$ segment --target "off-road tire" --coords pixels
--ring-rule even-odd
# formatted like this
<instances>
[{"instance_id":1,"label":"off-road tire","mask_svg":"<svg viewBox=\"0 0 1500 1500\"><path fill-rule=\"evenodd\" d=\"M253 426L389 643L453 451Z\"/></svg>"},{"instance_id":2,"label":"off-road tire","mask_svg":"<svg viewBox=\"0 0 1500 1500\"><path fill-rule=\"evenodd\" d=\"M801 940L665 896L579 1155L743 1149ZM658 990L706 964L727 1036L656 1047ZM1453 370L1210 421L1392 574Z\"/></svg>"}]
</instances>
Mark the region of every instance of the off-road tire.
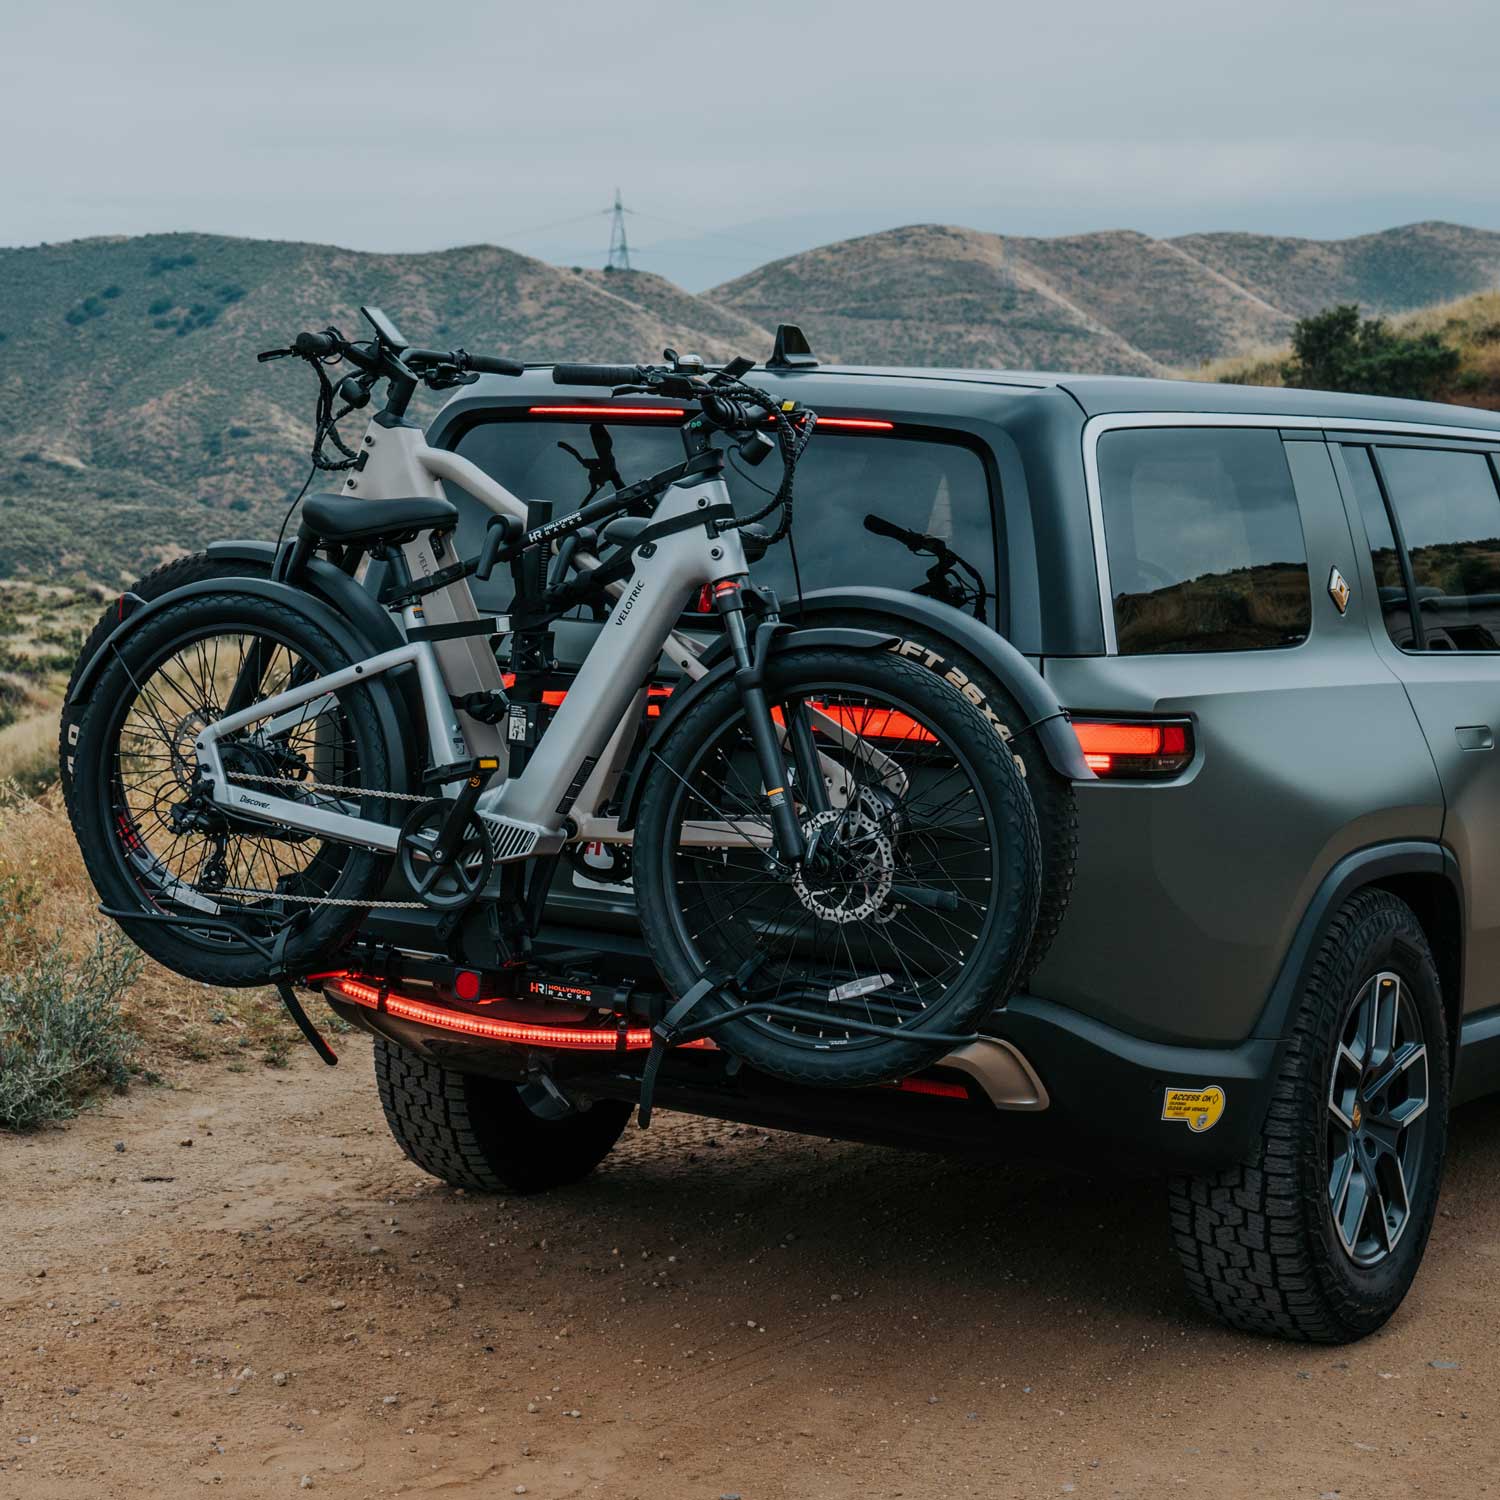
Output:
<instances>
[{"instance_id":1,"label":"off-road tire","mask_svg":"<svg viewBox=\"0 0 1500 1500\"><path fill-rule=\"evenodd\" d=\"M528 1195L576 1182L588 1175L612 1150L631 1116L631 1105L615 1100L597 1100L588 1108L550 1119L530 1106L521 1085L446 1069L382 1037L375 1038L374 1066L381 1103L393 1138L412 1162L439 1180L467 1190Z\"/></svg>"},{"instance_id":2,"label":"off-road tire","mask_svg":"<svg viewBox=\"0 0 1500 1500\"><path fill-rule=\"evenodd\" d=\"M766 669L766 691L773 702L795 682L845 684L888 692L927 715L953 752L962 757L988 805L986 814L1003 854L994 889L1006 891L1004 906L991 913L983 945L970 956L968 968L932 1010L927 1029L951 1034L964 1031L1007 999L1018 981L1036 921L1041 857L1036 814L1023 776L1002 739L989 729L981 712L932 672L886 652L807 648L773 656ZM634 846L636 897L646 943L668 987L680 997L700 979L698 967L681 934L675 880L673 811L700 747L711 742L741 710L737 686L727 678L675 723L655 753L642 793ZM910 1039L857 1039L838 1049L780 1039L745 1017L717 1028L715 1042L761 1071L793 1083L853 1088L903 1077L933 1063L949 1046L921 1039L921 1026L912 1026ZM706 1018L731 1003L721 994L704 1002L694 1019Z\"/></svg>"},{"instance_id":3,"label":"off-road tire","mask_svg":"<svg viewBox=\"0 0 1500 1500\"><path fill-rule=\"evenodd\" d=\"M1296 1340L1337 1344L1360 1338L1380 1328L1400 1305L1420 1265L1436 1209L1445 1146L1449 1095L1449 1051L1439 978L1422 928L1409 906L1389 892L1369 888L1352 896L1333 919L1293 1012L1261 1140L1250 1159L1209 1176L1175 1178L1169 1186L1172 1237L1190 1289L1202 1308L1237 1329ZM1387 1258L1365 1270L1348 1257L1337 1237L1328 1203L1326 1109L1332 1057L1349 1007L1367 980L1384 969L1395 972L1409 991L1421 1023L1428 1059L1428 1124L1421 1181L1409 1186L1411 1223Z\"/></svg>"},{"instance_id":4,"label":"off-road tire","mask_svg":"<svg viewBox=\"0 0 1500 1500\"><path fill-rule=\"evenodd\" d=\"M269 562L264 566L251 562L215 558L204 552L173 560L146 573L127 590L147 603L173 590L206 580L250 576L269 576ZM101 614L81 648L70 675L64 697L64 704L70 699L79 674L121 622L120 606L118 600L110 603ZM70 724L76 728L77 719L65 709L60 717L58 757L60 776L65 802L71 802L72 780L70 760Z\"/></svg>"},{"instance_id":5,"label":"off-road tire","mask_svg":"<svg viewBox=\"0 0 1500 1500\"><path fill-rule=\"evenodd\" d=\"M1018 760L1035 808L1041 844L1040 898L1036 926L1019 976L1022 983L1037 970L1049 951L1068 908L1074 880L1078 845L1078 817L1073 783L1053 767L1035 731L1027 733L1027 717L1011 693L976 658L946 638L898 617L837 610L809 612L805 623L811 627L837 626L884 631L921 647L923 653L905 658L934 671L966 693L977 692L1011 736L1009 747Z\"/></svg>"}]
</instances>

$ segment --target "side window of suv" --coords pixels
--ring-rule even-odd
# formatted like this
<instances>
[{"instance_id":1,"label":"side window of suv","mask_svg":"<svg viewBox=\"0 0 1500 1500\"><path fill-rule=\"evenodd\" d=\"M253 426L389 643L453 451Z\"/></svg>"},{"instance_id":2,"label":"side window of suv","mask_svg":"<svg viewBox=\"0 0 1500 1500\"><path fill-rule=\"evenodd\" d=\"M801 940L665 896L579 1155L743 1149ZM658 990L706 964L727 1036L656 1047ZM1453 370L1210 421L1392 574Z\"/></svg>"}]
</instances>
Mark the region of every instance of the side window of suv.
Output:
<instances>
[{"instance_id":1,"label":"side window of suv","mask_svg":"<svg viewBox=\"0 0 1500 1500\"><path fill-rule=\"evenodd\" d=\"M1274 429L1161 427L1109 431L1098 446L1100 487L1119 653L1124 654L1244 651L1293 646L1307 638L1311 623L1311 594L1299 511L1281 439Z\"/></svg>"},{"instance_id":2,"label":"side window of suv","mask_svg":"<svg viewBox=\"0 0 1500 1500\"><path fill-rule=\"evenodd\" d=\"M1407 447L1345 447L1344 454L1370 542L1385 621L1392 640L1404 650L1500 651L1500 494L1493 460L1479 452Z\"/></svg>"}]
</instances>

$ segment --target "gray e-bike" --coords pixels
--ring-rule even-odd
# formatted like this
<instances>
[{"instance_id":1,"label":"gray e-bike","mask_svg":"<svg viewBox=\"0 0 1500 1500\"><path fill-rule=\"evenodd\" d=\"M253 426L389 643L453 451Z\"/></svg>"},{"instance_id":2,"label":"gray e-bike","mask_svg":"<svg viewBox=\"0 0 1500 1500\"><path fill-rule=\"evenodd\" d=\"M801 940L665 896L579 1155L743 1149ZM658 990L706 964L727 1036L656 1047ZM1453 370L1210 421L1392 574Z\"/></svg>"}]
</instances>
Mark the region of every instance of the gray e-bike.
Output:
<instances>
[{"instance_id":1,"label":"gray e-bike","mask_svg":"<svg viewBox=\"0 0 1500 1500\"><path fill-rule=\"evenodd\" d=\"M629 485L619 476L574 513L547 521L468 462L430 449L405 409L420 382L439 388L522 368L508 361L413 348L373 309L373 339L304 333L285 351L317 366L348 365L337 394L354 407L386 383L343 494L310 497L271 578L209 579L162 595L121 622L82 673L69 729L70 815L102 903L143 949L177 972L219 985L256 984L333 965L369 908L406 902L481 924L498 970L523 974L557 860L570 846L603 840L629 847L643 935L675 1004L663 1040L702 1035L768 1073L808 1083L855 1085L904 1076L946 1051L1015 983L1035 922L1040 863L1035 813L1013 754L991 721L943 679L900 657L891 639L851 629L794 630L752 575L753 561L790 532L795 464L815 430L817 416L745 383L748 359L713 372L675 355L663 366L554 366L553 380L667 397L685 406L682 462ZM379 600L393 627L381 639L298 584L315 554L354 575L372 558L384 568ZM552 623L578 609L594 610L602 629L560 703L547 704ZM724 477L727 451L748 465L779 455L781 484L753 517L736 515ZM457 515L439 480L459 485L493 513L479 554L454 553ZM516 586L507 616L481 615L468 583L505 566ZM707 653L679 632L683 610L706 589L721 630ZM665 662L682 675L665 711L650 717L647 690ZM393 863L406 878L403 898L387 894Z\"/></svg>"}]
</instances>

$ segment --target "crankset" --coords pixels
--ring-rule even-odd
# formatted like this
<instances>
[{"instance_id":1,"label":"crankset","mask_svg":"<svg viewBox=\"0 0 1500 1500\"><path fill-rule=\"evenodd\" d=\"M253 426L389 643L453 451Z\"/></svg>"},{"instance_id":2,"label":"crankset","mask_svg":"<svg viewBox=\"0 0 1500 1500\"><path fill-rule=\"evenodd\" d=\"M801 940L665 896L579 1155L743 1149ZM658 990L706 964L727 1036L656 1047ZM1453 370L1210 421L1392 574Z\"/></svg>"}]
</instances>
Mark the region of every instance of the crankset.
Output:
<instances>
[{"instance_id":1,"label":"crankset","mask_svg":"<svg viewBox=\"0 0 1500 1500\"><path fill-rule=\"evenodd\" d=\"M453 799L437 798L415 807L401 828L397 856L401 873L421 902L434 910L451 911L463 908L476 899L488 885L494 862L488 831L479 816L458 806Z\"/></svg>"}]
</instances>

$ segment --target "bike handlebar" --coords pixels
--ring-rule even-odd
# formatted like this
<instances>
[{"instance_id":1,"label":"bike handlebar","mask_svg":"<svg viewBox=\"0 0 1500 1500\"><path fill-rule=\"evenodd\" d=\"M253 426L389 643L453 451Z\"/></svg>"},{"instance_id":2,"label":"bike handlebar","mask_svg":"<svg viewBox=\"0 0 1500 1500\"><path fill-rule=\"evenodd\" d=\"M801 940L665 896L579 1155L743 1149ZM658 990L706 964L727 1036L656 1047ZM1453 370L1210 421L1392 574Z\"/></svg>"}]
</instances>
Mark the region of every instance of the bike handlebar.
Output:
<instances>
[{"instance_id":1,"label":"bike handlebar","mask_svg":"<svg viewBox=\"0 0 1500 1500\"><path fill-rule=\"evenodd\" d=\"M865 529L874 534L897 540L912 551L927 550L943 546L940 539L899 526L876 514L866 514L863 523Z\"/></svg>"},{"instance_id":2,"label":"bike handlebar","mask_svg":"<svg viewBox=\"0 0 1500 1500\"><path fill-rule=\"evenodd\" d=\"M642 366L580 364L565 363L552 366L552 381L557 385L608 386L634 385L640 383L644 371Z\"/></svg>"},{"instance_id":3,"label":"bike handlebar","mask_svg":"<svg viewBox=\"0 0 1500 1500\"><path fill-rule=\"evenodd\" d=\"M500 357L476 355L468 355L467 360L467 367L476 372L518 377L525 373L525 366L521 363Z\"/></svg>"},{"instance_id":4,"label":"bike handlebar","mask_svg":"<svg viewBox=\"0 0 1500 1500\"><path fill-rule=\"evenodd\" d=\"M525 374L525 365L502 357L471 354L461 348L449 351L442 351L419 348L408 348L400 353L401 361L414 370L432 366L448 365L461 372L488 373L515 377Z\"/></svg>"},{"instance_id":5,"label":"bike handlebar","mask_svg":"<svg viewBox=\"0 0 1500 1500\"><path fill-rule=\"evenodd\" d=\"M298 334L290 346L295 354L306 358L322 357L336 352L340 347L339 341L330 334L304 331Z\"/></svg>"}]
</instances>

